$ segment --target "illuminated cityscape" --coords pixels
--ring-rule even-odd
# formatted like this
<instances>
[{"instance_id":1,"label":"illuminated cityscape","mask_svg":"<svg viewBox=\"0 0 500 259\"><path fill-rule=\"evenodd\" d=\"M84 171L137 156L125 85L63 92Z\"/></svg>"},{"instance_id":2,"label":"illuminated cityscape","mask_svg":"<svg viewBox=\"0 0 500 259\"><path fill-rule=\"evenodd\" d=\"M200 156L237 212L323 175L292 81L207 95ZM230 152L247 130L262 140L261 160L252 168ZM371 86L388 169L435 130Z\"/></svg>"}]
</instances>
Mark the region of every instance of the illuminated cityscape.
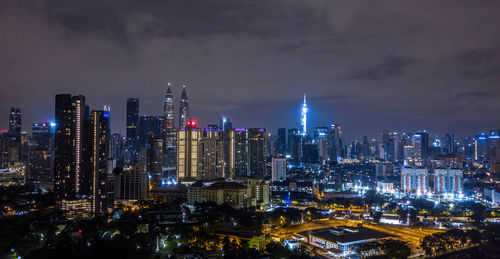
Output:
<instances>
[{"instance_id":1,"label":"illuminated cityscape","mask_svg":"<svg viewBox=\"0 0 500 259\"><path fill-rule=\"evenodd\" d=\"M0 143L0 258L399 258L500 258L500 94L498 86L500 59L498 32L500 4L453 3L446 8L436 3L385 3L374 9L371 3L331 4L268 1L234 2L225 1L218 3L180 3L173 1L149 3L124 2L119 9L113 4L84 2L2 3L0 10L0 33L12 36L4 38L7 51L0 48L0 62L6 69L0 72L2 89ZM444 14L455 18L453 23L445 21ZM30 49L35 43L41 48L36 53Z\"/></svg>"}]
</instances>

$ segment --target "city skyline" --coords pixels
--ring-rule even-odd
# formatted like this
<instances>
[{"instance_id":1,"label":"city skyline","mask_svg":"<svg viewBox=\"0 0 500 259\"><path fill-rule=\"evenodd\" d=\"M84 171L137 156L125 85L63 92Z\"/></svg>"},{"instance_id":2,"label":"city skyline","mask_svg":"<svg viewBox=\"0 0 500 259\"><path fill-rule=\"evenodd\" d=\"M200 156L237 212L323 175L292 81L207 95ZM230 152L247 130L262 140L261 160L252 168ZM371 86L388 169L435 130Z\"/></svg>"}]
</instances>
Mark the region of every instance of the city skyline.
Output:
<instances>
[{"instance_id":1,"label":"city skyline","mask_svg":"<svg viewBox=\"0 0 500 259\"><path fill-rule=\"evenodd\" d=\"M499 90L495 85L498 79L499 35L488 33L498 26L499 3L486 6L470 3L453 4L453 9L446 2L425 4L394 2L376 7L365 3L350 3L292 2L284 7L283 12L275 11L279 1L258 2L255 6L245 2L229 4L224 1L215 6L199 3L193 11L179 1L151 6L125 2L118 10L107 4L76 2L71 4L57 1L30 3L17 2L2 2L0 33L7 36L0 54L0 65L7 69L0 71L0 85L10 89L0 98L0 111L7 113L11 107L21 107L24 125L53 118L53 95L60 93L83 94L93 107L112 106L112 131L125 133L125 99L132 97L141 99L141 114L162 115L163 97L168 82L172 82L174 99L179 98L181 84L186 84L190 102L190 115L202 125L219 121L222 116L230 118L236 126L266 128L273 132L280 127L299 127L297 120L302 94L307 92L311 112L307 122L311 127L339 123L343 126L347 138L378 137L383 130L414 131L423 129L440 134L452 132L458 135L471 135L498 127L500 119L497 115ZM6 128L6 122L1 122L1 128Z\"/></svg>"}]
</instances>

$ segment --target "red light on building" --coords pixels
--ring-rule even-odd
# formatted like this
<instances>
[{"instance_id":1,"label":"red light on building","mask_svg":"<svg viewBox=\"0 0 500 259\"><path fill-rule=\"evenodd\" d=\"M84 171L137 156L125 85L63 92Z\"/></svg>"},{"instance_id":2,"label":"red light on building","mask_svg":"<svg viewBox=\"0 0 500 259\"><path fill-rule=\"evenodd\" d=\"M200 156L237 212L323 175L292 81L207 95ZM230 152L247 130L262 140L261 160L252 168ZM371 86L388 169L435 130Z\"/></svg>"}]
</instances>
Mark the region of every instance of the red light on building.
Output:
<instances>
[{"instance_id":1,"label":"red light on building","mask_svg":"<svg viewBox=\"0 0 500 259\"><path fill-rule=\"evenodd\" d=\"M82 232L81 228L80 230L79 228L78 233L81 234Z\"/></svg>"},{"instance_id":2,"label":"red light on building","mask_svg":"<svg viewBox=\"0 0 500 259\"><path fill-rule=\"evenodd\" d=\"M191 121L191 123L190 121L191 125L193 128L196 127L196 122L195 121ZM189 122L188 122L188 123L189 123Z\"/></svg>"}]
</instances>

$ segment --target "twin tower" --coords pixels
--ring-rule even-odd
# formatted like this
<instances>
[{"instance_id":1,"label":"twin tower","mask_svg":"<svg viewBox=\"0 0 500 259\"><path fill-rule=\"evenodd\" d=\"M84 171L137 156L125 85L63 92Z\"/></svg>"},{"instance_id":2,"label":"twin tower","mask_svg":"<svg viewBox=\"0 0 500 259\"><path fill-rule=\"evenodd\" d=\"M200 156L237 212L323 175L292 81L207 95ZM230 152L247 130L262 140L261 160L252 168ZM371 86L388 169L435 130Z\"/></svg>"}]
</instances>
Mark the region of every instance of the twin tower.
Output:
<instances>
[{"instance_id":1,"label":"twin tower","mask_svg":"<svg viewBox=\"0 0 500 259\"><path fill-rule=\"evenodd\" d=\"M165 95L164 112L164 116L166 120L166 129L173 129L175 124L174 109L174 102L173 97L170 86L171 86L171 83L168 83L168 88ZM186 92L185 85L182 85L183 89L180 101L179 109L179 113L180 117L179 120L179 128L185 128L189 119L189 109L188 100Z\"/></svg>"}]
</instances>

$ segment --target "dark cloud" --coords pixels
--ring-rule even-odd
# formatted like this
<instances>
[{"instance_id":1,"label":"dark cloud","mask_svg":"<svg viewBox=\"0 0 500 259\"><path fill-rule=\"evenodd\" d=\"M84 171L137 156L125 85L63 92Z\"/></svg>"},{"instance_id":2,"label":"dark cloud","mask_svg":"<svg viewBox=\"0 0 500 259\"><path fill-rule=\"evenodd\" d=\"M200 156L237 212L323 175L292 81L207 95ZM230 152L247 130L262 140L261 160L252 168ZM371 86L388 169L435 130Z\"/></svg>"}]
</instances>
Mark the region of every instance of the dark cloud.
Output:
<instances>
[{"instance_id":1,"label":"dark cloud","mask_svg":"<svg viewBox=\"0 0 500 259\"><path fill-rule=\"evenodd\" d=\"M392 77L402 75L405 68L417 62L417 60L411 58L399 57L387 57L382 63L378 64L374 68L360 70L354 78L357 79L380 80L384 80Z\"/></svg>"},{"instance_id":2,"label":"dark cloud","mask_svg":"<svg viewBox=\"0 0 500 259\"><path fill-rule=\"evenodd\" d=\"M21 106L26 124L53 118L54 94L65 92L85 95L92 108L99 108L106 104L112 105L112 130L124 133L126 97L140 97L142 114L161 114L166 83L172 82L174 96L179 97L182 84L187 84L192 115L203 124L217 122L222 115L230 117L236 125L274 128L298 126L298 116L303 93L307 93L311 110L310 125L327 125L332 122L341 123L347 137L376 136L384 129L410 130L425 129L438 132L453 130L458 134L473 134L477 130L500 127L498 80L500 76L500 34L496 33L500 25L500 2L412 1L390 0L380 4L372 1L274 0L216 0L212 1L184 0L123 1L90 0L0 1L0 85L2 89L0 109L6 115L0 127L6 127L9 106Z\"/></svg>"}]
</instances>

